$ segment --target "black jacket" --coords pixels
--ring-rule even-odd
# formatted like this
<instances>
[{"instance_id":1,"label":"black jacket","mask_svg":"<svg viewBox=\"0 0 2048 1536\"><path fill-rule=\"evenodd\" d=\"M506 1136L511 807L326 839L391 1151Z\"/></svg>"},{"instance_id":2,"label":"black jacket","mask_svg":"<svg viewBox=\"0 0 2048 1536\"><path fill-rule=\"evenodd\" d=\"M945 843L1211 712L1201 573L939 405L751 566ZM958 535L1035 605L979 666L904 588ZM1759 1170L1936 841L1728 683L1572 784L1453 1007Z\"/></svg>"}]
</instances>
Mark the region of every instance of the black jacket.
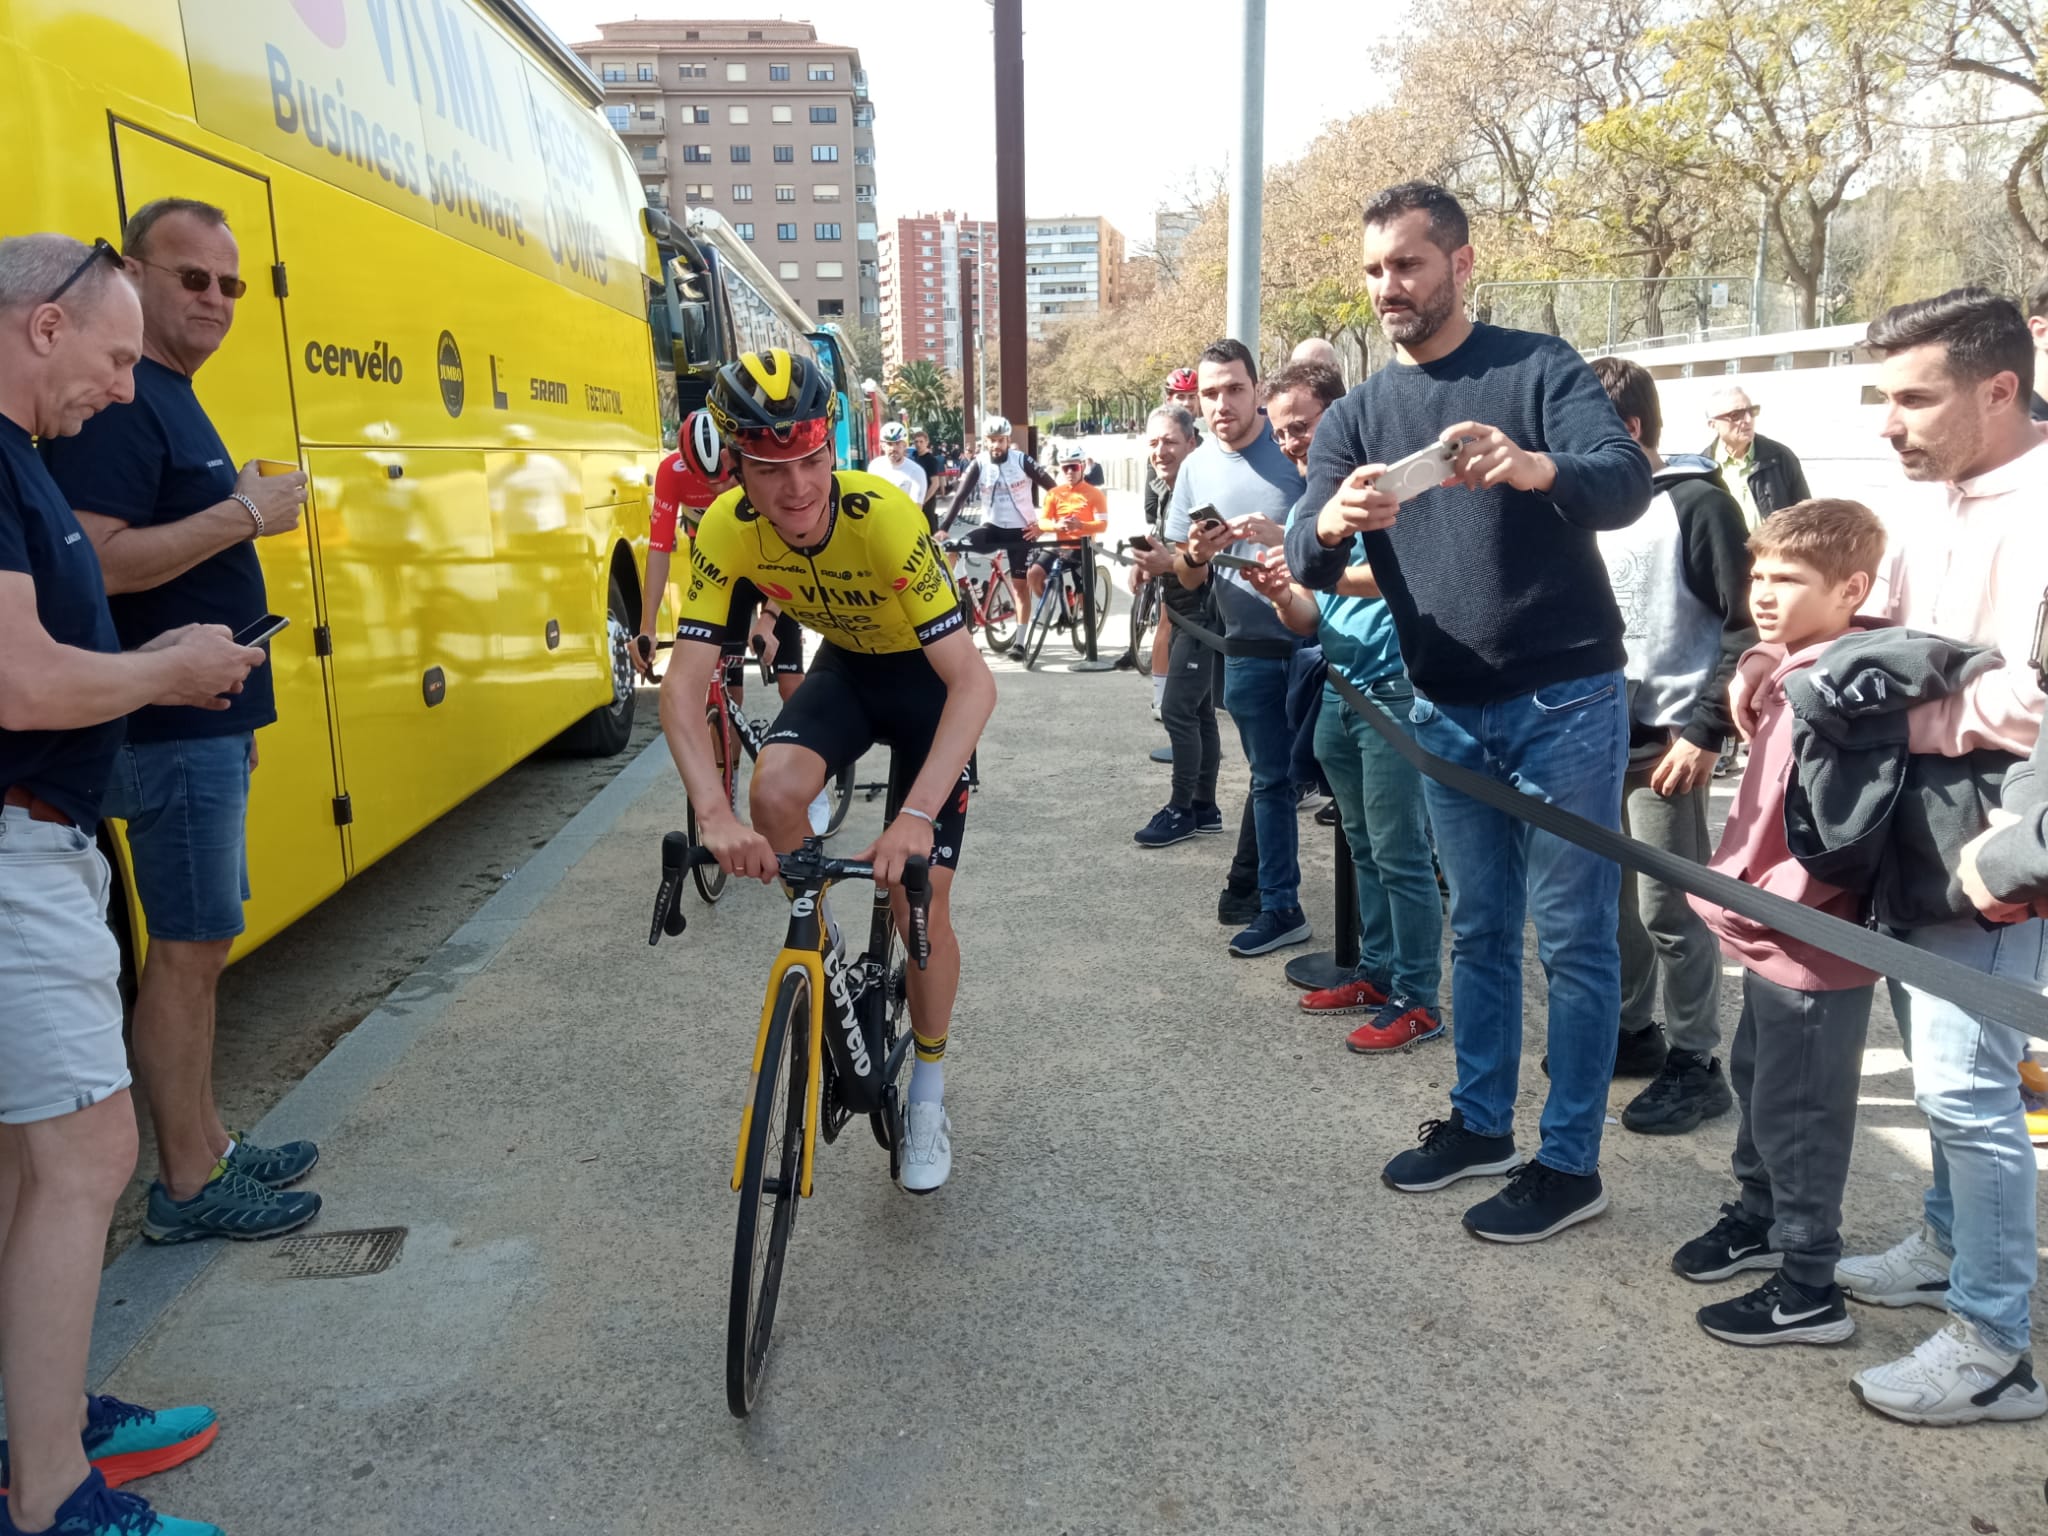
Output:
<instances>
[{"instance_id":1,"label":"black jacket","mask_svg":"<svg viewBox=\"0 0 2048 1536\"><path fill-rule=\"evenodd\" d=\"M1954 874L1961 847L1988 827L2014 756L1985 748L1957 758L1909 751L1907 711L1917 704L1950 696L1977 674L2000 662L1996 649L1899 628L1886 627L1849 634L1828 647L1816 664L1786 679L1786 696L1793 715L1792 766L1784 807L1787 846L1807 872L1841 888L1869 893L1873 918L1892 929L1909 929L1976 915Z\"/></svg>"},{"instance_id":2,"label":"black jacket","mask_svg":"<svg viewBox=\"0 0 2048 1536\"><path fill-rule=\"evenodd\" d=\"M1754 438L1756 465L1748 477L1750 496L1761 518L1811 497L1800 461L1787 446L1759 433ZM1707 445L1706 456L1718 462L1719 444L1717 440Z\"/></svg>"}]
</instances>

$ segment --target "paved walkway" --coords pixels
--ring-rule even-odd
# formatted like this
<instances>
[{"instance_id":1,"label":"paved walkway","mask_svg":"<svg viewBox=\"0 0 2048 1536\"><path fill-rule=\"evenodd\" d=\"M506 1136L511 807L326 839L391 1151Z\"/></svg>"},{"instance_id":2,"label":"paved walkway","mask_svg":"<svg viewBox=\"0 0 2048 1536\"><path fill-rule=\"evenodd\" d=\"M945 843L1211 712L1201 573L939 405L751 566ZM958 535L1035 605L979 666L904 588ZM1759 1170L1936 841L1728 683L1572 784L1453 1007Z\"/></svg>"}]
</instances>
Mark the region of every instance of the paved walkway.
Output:
<instances>
[{"instance_id":1,"label":"paved walkway","mask_svg":"<svg viewBox=\"0 0 2048 1536\"><path fill-rule=\"evenodd\" d=\"M1551 1243L1518 1250L1472 1241L1457 1222L1481 1187L1399 1197L1377 1183L1378 1166L1444 1105L1453 1059L1443 1042L1388 1061L1348 1056L1335 1026L1299 1015L1276 958L1232 961L1214 917L1226 839L1142 855L1127 839L1165 794L1139 679L1016 671L1005 662L956 904L969 966L948 1071L958 1150L952 1184L922 1201L888 1187L883 1156L859 1127L820 1154L816 1196L797 1228L763 1404L743 1425L723 1405L723 1336L734 1201L727 1182L760 983L785 919L771 891L740 887L655 951L644 943L660 833L680 822L680 789L659 755L639 762L276 1113L265 1131L322 1130L323 1229L408 1228L399 1262L369 1279L291 1279L275 1248L130 1253L108 1274L101 1341L122 1396L218 1404L226 1429L198 1463L143 1485L169 1512L214 1518L235 1533L929 1533L1321 1532L1898 1533L2041 1530L2048 1443L2036 1425L1916 1432L1861 1410L1845 1388L1851 1370L1910 1348L1938 1316L1863 1311L1848 1347L1747 1353L1705 1339L1691 1309L1731 1288L1687 1286L1665 1266L1726 1197L1731 1121L1673 1142L1609 1133L1610 1214ZM1857 1244L1892 1240L1913 1220L1927 1149L1890 1027L1874 1031L1848 1229ZM1312 919L1330 932L1328 836L1304 821ZM1541 1102L1539 1008L1523 1067L1525 1127ZM837 846L855 852L877 826L878 807L859 803ZM1225 809L1234 818L1243 774L1232 744Z\"/></svg>"}]
</instances>

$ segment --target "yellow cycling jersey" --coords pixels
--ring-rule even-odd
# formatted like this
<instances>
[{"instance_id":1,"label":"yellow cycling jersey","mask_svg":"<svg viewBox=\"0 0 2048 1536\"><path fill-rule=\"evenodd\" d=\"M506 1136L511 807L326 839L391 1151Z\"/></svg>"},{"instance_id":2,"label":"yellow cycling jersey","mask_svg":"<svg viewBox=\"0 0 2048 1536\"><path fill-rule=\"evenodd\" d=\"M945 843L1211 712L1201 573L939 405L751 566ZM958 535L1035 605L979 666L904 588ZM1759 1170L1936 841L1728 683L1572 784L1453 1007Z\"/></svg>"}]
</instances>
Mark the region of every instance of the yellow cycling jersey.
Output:
<instances>
[{"instance_id":1,"label":"yellow cycling jersey","mask_svg":"<svg viewBox=\"0 0 2048 1536\"><path fill-rule=\"evenodd\" d=\"M744 639L735 621L735 584L745 578L787 615L843 650L868 654L907 653L961 627L966 620L947 564L932 538L922 509L894 484L860 471L835 471L824 542L811 549L790 548L737 487L721 495L705 512L689 551L689 577L680 606L677 638L723 644Z\"/></svg>"}]
</instances>

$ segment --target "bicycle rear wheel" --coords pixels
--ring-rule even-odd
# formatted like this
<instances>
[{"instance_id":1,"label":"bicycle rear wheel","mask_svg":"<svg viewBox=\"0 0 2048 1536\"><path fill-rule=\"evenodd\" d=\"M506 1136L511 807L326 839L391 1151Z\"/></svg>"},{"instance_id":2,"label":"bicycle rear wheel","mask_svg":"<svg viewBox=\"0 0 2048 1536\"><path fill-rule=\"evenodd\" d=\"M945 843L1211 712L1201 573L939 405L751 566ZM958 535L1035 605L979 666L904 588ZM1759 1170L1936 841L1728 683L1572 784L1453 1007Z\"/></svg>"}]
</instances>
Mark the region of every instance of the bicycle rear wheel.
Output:
<instances>
[{"instance_id":1,"label":"bicycle rear wheel","mask_svg":"<svg viewBox=\"0 0 2048 1536\"><path fill-rule=\"evenodd\" d=\"M982 614L982 627L988 648L993 655L1007 652L1016 637L1018 628L1015 601L1007 581L1001 575L991 575L987 582Z\"/></svg>"},{"instance_id":2,"label":"bicycle rear wheel","mask_svg":"<svg viewBox=\"0 0 2048 1536\"><path fill-rule=\"evenodd\" d=\"M1035 604L1025 636L1026 651L1024 663L1027 670L1034 669L1047 637L1054 627L1066 601L1066 588L1054 577L1045 597Z\"/></svg>"},{"instance_id":3,"label":"bicycle rear wheel","mask_svg":"<svg viewBox=\"0 0 2048 1536\"><path fill-rule=\"evenodd\" d=\"M796 968L784 973L765 1040L743 1165L731 1277L726 1380L728 1406L733 1416L746 1418L756 1400L772 1332L784 1260L798 1202L803 1134L807 1105L811 993L809 972Z\"/></svg>"},{"instance_id":4,"label":"bicycle rear wheel","mask_svg":"<svg viewBox=\"0 0 2048 1536\"><path fill-rule=\"evenodd\" d=\"M1153 630L1157 624L1160 599L1158 579L1150 579L1141 583L1138 591L1133 598L1130 613L1130 641L1132 654L1138 660L1141 670L1149 666L1149 644Z\"/></svg>"},{"instance_id":5,"label":"bicycle rear wheel","mask_svg":"<svg viewBox=\"0 0 2048 1536\"><path fill-rule=\"evenodd\" d=\"M733 792L734 776L730 756L730 732L723 715L714 711L707 714L707 726L712 742L713 753L729 803ZM693 865L691 875L700 897L708 903L716 903L725 888L728 876L721 866L714 863ZM699 845L699 825L695 807L686 803L686 834L692 846Z\"/></svg>"},{"instance_id":6,"label":"bicycle rear wheel","mask_svg":"<svg viewBox=\"0 0 2048 1536\"><path fill-rule=\"evenodd\" d=\"M827 788L830 795L830 816L823 836L829 838L839 830L849 810L855 787L855 774L856 764L849 763L839 770Z\"/></svg>"}]
</instances>

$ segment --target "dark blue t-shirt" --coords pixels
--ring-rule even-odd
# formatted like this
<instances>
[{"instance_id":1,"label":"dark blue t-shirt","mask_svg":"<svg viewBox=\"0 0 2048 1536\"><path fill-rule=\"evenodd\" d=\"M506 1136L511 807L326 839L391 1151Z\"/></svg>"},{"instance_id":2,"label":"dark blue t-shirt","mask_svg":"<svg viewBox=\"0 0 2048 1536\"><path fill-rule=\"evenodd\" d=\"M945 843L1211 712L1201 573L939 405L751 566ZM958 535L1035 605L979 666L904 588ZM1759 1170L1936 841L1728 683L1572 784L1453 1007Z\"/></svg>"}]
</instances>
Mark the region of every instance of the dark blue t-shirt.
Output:
<instances>
[{"instance_id":1,"label":"dark blue t-shirt","mask_svg":"<svg viewBox=\"0 0 2048 1536\"><path fill-rule=\"evenodd\" d=\"M106 654L122 649L109 613L98 559L62 493L38 457L28 431L0 415L0 571L29 574L34 584L38 617L44 629L60 644ZM89 834L98 828L99 807L123 733L123 722L118 718L98 725L58 731L0 731L0 788L20 786L67 814Z\"/></svg>"},{"instance_id":2,"label":"dark blue t-shirt","mask_svg":"<svg viewBox=\"0 0 2048 1536\"><path fill-rule=\"evenodd\" d=\"M225 501L235 488L237 467L196 397L189 377L145 357L134 366L135 400L98 412L76 436L44 441L43 458L74 509L120 519L139 528L170 523ZM151 590L113 595L109 603L122 646L133 649L167 630L194 623L220 624L237 631L268 612L264 579L253 541L238 543ZM129 736L134 742L202 738L250 732L276 720L271 672L267 665L254 668L225 711L150 705L130 717Z\"/></svg>"}]
</instances>

